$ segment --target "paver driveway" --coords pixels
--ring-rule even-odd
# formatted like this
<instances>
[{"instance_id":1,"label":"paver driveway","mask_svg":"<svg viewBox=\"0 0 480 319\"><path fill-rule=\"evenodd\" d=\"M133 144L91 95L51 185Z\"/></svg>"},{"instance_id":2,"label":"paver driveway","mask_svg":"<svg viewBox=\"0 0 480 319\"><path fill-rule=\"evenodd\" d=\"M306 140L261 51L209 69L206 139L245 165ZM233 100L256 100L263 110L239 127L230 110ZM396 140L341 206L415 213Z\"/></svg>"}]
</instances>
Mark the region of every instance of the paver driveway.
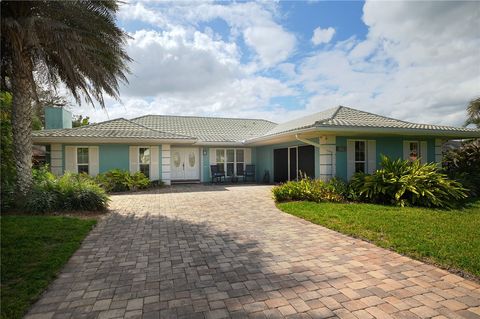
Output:
<instances>
[{"instance_id":1,"label":"paver driveway","mask_svg":"<svg viewBox=\"0 0 480 319\"><path fill-rule=\"evenodd\" d=\"M331 317L354 318L412 318L423 317L480 318L480 285L431 266L407 258L359 240L353 239L278 211L270 197L270 186L240 186L234 187L189 185L177 186L150 193L113 196L112 207L115 211L91 233L54 283L30 311L31 318L159 318L221 318L225 317L252 318L324 318Z\"/></svg>"}]
</instances>

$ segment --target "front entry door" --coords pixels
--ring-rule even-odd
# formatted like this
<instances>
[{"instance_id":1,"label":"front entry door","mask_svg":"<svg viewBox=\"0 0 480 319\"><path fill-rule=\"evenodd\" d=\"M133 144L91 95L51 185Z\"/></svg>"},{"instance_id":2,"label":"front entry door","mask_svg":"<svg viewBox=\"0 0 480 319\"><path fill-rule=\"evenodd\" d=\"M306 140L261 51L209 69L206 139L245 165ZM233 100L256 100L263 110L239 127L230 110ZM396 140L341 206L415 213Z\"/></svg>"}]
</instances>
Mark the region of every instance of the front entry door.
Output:
<instances>
[{"instance_id":1,"label":"front entry door","mask_svg":"<svg viewBox=\"0 0 480 319\"><path fill-rule=\"evenodd\" d=\"M199 152L198 148L172 148L171 155L171 166L172 180L199 180Z\"/></svg>"}]
</instances>

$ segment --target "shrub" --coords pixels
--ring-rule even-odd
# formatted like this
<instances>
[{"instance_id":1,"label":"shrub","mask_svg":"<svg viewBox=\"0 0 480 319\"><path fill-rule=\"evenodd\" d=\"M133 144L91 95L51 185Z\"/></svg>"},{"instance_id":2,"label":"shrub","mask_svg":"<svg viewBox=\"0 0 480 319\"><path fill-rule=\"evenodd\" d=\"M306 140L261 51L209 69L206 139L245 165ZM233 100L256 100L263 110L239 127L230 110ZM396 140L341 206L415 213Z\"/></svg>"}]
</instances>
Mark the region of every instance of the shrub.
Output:
<instances>
[{"instance_id":1,"label":"shrub","mask_svg":"<svg viewBox=\"0 0 480 319\"><path fill-rule=\"evenodd\" d=\"M149 188L147 187L151 186L151 182L144 174L140 172L137 172L129 176L127 185L128 185L129 190L135 190Z\"/></svg>"},{"instance_id":2,"label":"shrub","mask_svg":"<svg viewBox=\"0 0 480 319\"><path fill-rule=\"evenodd\" d=\"M11 117L12 103L12 95L9 93L4 91L0 91L0 146L1 144L0 153L0 201L0 206L2 211L7 210L15 206L14 196L16 171L15 168L15 162L13 156L13 141Z\"/></svg>"},{"instance_id":3,"label":"shrub","mask_svg":"<svg viewBox=\"0 0 480 319\"><path fill-rule=\"evenodd\" d=\"M23 203L23 208L29 212L38 213L43 213L53 211L58 209L59 203L59 195L55 188L52 188L38 185L34 185L28 194L25 203Z\"/></svg>"},{"instance_id":4,"label":"shrub","mask_svg":"<svg viewBox=\"0 0 480 319\"><path fill-rule=\"evenodd\" d=\"M33 170L33 178L34 184L26 199L25 203L23 203L23 208L34 213L41 213L59 210L89 210L93 211L106 209L108 205L109 199L105 191L91 178L87 175L83 174L74 174L68 173L63 176L58 178L48 171L48 168L44 167L38 170Z\"/></svg>"},{"instance_id":5,"label":"shrub","mask_svg":"<svg viewBox=\"0 0 480 319\"><path fill-rule=\"evenodd\" d=\"M95 181L85 174L77 174L67 173L58 179L57 185L60 196L60 209L67 210L89 210L93 211L107 209L109 199L104 189L101 188Z\"/></svg>"},{"instance_id":6,"label":"shrub","mask_svg":"<svg viewBox=\"0 0 480 319\"><path fill-rule=\"evenodd\" d=\"M124 171L119 169L114 169L107 172L103 173L97 175L96 180L99 185L108 192L120 192L129 190L128 181L129 175L128 171Z\"/></svg>"},{"instance_id":7,"label":"shrub","mask_svg":"<svg viewBox=\"0 0 480 319\"><path fill-rule=\"evenodd\" d=\"M446 152L443 159L443 166L445 171L449 177L462 183L467 188L468 188L472 196L480 196L480 139L473 140L463 143L460 148Z\"/></svg>"},{"instance_id":8,"label":"shrub","mask_svg":"<svg viewBox=\"0 0 480 319\"><path fill-rule=\"evenodd\" d=\"M107 172L97 175L96 182L104 189L108 192L119 192L133 190L143 189L147 188L151 186L151 182L142 172L138 172L131 174L127 171L122 170L118 169L114 169Z\"/></svg>"},{"instance_id":9,"label":"shrub","mask_svg":"<svg viewBox=\"0 0 480 319\"><path fill-rule=\"evenodd\" d=\"M301 200L319 202L327 201L334 202L339 202L343 201L343 197L341 193L341 186L340 182L336 181L330 184L316 179L311 179L306 177L298 181L290 181L280 185L276 186L272 189L273 195L276 201L279 202L294 200L293 201Z\"/></svg>"},{"instance_id":10,"label":"shrub","mask_svg":"<svg viewBox=\"0 0 480 319\"><path fill-rule=\"evenodd\" d=\"M380 163L381 168L371 175L360 173L355 174L352 179L350 184L353 190L359 194L362 200L386 204L393 204L401 206L409 205L433 207L451 207L456 201L467 198L466 191L459 182L451 180L444 174L440 173L436 163L421 164L419 160L412 162L402 159L392 160L383 155Z\"/></svg>"}]
</instances>

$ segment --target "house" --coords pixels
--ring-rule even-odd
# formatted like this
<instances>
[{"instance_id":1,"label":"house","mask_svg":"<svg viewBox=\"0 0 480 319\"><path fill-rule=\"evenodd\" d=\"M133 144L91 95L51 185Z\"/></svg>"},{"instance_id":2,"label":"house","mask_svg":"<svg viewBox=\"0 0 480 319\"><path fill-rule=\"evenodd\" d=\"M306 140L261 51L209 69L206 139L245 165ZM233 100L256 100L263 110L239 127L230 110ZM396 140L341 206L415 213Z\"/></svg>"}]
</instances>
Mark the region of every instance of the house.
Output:
<instances>
[{"instance_id":1,"label":"house","mask_svg":"<svg viewBox=\"0 0 480 319\"><path fill-rule=\"evenodd\" d=\"M269 182L281 182L298 178L300 172L316 178L327 179L337 176L346 180L358 171L370 173L376 169L382 154L395 158L412 159L419 158L424 162L441 162L441 144L451 139L458 139L480 137L480 130L474 129L411 123L366 112L343 106L333 108L280 124L258 119L152 115L143 116L129 120L121 118L71 129L71 115L65 109L47 108L45 118L47 129L33 132L33 143L45 146L49 154L49 161L52 172L59 175L67 171L87 173L93 175L116 168L134 172L141 171L152 180L161 180L167 184L174 182L210 182L210 165L220 164L230 177L243 170L247 164L255 164L257 182L263 181L267 171Z\"/></svg>"}]
</instances>

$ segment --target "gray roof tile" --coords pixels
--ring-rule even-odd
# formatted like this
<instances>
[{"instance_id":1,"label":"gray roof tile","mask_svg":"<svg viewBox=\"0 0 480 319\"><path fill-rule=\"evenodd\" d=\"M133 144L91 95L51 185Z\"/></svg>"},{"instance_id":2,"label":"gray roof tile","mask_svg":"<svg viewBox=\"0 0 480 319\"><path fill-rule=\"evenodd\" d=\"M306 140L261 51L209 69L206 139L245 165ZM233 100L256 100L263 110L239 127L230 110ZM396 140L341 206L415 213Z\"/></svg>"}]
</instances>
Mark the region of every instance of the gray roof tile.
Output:
<instances>
[{"instance_id":1,"label":"gray roof tile","mask_svg":"<svg viewBox=\"0 0 480 319\"><path fill-rule=\"evenodd\" d=\"M179 116L150 115L128 120L122 118L71 129L44 130L33 132L34 137L57 137L134 138L169 139L191 139L206 142L224 143L229 142L239 142L286 133L308 128L341 128L385 128L407 130L417 130L436 131L459 136L469 135L468 137L480 136L480 130L474 129L413 123L394 119L379 115L342 106L339 106L280 124L258 119L219 118L211 117Z\"/></svg>"},{"instance_id":2,"label":"gray roof tile","mask_svg":"<svg viewBox=\"0 0 480 319\"><path fill-rule=\"evenodd\" d=\"M395 119L355 109L343 106L329 109L287 122L280 124L265 134L265 136L274 135L302 129L318 127L320 129L323 127L346 127L353 128L357 127L368 128L386 128L412 130L431 130L447 132L452 132L471 133L475 136L480 136L480 130L476 129L457 127L413 123Z\"/></svg>"},{"instance_id":3,"label":"gray roof tile","mask_svg":"<svg viewBox=\"0 0 480 319\"><path fill-rule=\"evenodd\" d=\"M112 120L75 128L67 129L55 129L36 131L32 132L34 137L75 137L98 138L141 138L164 139L195 139L195 138L152 129L125 119L120 118Z\"/></svg>"},{"instance_id":4,"label":"gray roof tile","mask_svg":"<svg viewBox=\"0 0 480 319\"><path fill-rule=\"evenodd\" d=\"M257 119L221 118L213 117L177 116L153 115L148 115L137 118L131 120L134 122L155 129L162 130L170 133L193 136L204 142L239 142L264 135L267 132L278 124L269 121Z\"/></svg>"}]
</instances>

